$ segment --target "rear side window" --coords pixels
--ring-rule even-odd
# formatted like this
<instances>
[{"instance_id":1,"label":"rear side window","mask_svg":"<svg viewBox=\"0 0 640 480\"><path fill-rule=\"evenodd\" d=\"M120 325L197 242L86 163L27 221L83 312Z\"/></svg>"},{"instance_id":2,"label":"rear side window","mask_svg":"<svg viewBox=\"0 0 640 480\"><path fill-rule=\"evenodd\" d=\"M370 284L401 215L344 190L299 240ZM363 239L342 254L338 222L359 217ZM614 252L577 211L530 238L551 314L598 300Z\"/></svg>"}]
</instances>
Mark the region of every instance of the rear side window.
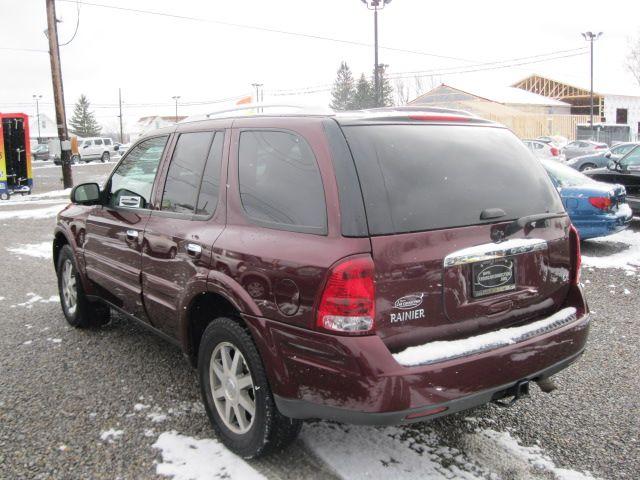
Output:
<instances>
[{"instance_id":1,"label":"rear side window","mask_svg":"<svg viewBox=\"0 0 640 480\"><path fill-rule=\"evenodd\" d=\"M239 182L241 201L246 213L251 220L266 227L309 233L326 234L326 211L323 184L315 157L308 143L300 136L290 132L274 131L243 131L240 136L239 155Z\"/></svg>"},{"instance_id":2,"label":"rear side window","mask_svg":"<svg viewBox=\"0 0 640 480\"><path fill-rule=\"evenodd\" d=\"M110 145L112 144L111 139L104 139L104 144L106 145Z\"/></svg>"},{"instance_id":3,"label":"rear side window","mask_svg":"<svg viewBox=\"0 0 640 480\"><path fill-rule=\"evenodd\" d=\"M501 208L506 214L500 221L512 220L530 214L564 211L560 199L546 173L538 161L534 160L523 143L508 130L494 127L404 124L400 125L372 125L343 127L353 153L363 192L370 233L376 235L440 229L494 222L480 219L481 211L491 208Z\"/></svg>"},{"instance_id":4,"label":"rear side window","mask_svg":"<svg viewBox=\"0 0 640 480\"><path fill-rule=\"evenodd\" d=\"M104 142L100 139L97 139L93 142L95 142L95 145L102 145L103 143Z\"/></svg>"},{"instance_id":5,"label":"rear side window","mask_svg":"<svg viewBox=\"0 0 640 480\"><path fill-rule=\"evenodd\" d=\"M223 153L224 136L224 132L216 132L209 154L202 179L196 212L197 214L211 216L214 212L218 202L220 183L221 165Z\"/></svg>"},{"instance_id":6,"label":"rear side window","mask_svg":"<svg viewBox=\"0 0 640 480\"><path fill-rule=\"evenodd\" d=\"M168 171L162 201L162 210L180 213L194 213L204 167L214 136L214 132L182 133L177 142Z\"/></svg>"}]
</instances>

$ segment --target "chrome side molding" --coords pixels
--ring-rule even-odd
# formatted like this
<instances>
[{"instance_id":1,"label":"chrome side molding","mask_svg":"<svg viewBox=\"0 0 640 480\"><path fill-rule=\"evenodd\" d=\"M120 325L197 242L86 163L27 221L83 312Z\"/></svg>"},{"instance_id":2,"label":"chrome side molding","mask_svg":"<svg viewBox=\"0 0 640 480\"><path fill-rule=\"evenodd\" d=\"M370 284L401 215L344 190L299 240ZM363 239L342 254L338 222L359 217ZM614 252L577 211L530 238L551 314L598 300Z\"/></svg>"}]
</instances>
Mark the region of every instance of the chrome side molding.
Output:
<instances>
[{"instance_id":1,"label":"chrome side molding","mask_svg":"<svg viewBox=\"0 0 640 480\"><path fill-rule=\"evenodd\" d=\"M537 251L547 250L548 246L546 240L533 238L531 239L512 239L499 243L488 243L462 249L448 254L444 259L444 267L448 267L483 261L511 256Z\"/></svg>"}]
</instances>

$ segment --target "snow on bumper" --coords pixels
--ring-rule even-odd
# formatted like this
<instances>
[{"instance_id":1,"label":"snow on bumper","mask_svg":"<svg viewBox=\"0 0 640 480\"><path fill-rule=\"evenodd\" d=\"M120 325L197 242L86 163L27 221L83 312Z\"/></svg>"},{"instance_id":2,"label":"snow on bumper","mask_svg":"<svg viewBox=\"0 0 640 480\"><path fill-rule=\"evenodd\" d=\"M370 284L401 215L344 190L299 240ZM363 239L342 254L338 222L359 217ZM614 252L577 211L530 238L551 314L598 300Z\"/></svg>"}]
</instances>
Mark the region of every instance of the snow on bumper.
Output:
<instances>
[{"instance_id":1,"label":"snow on bumper","mask_svg":"<svg viewBox=\"0 0 640 480\"><path fill-rule=\"evenodd\" d=\"M450 341L437 341L418 346L408 348L392 356L400 364L406 366L428 365L434 363L466 356L517 343L541 334L549 332L576 320L576 309L572 307L567 307L544 319L522 326L503 329L463 339Z\"/></svg>"}]
</instances>

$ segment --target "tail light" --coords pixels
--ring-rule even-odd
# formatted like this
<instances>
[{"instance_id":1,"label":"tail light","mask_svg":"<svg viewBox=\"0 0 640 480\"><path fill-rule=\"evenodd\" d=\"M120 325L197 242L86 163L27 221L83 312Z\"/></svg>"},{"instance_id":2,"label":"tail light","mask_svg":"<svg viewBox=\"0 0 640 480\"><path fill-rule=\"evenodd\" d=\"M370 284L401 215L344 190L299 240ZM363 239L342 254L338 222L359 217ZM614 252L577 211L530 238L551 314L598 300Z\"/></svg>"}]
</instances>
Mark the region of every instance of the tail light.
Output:
<instances>
[{"instance_id":1,"label":"tail light","mask_svg":"<svg viewBox=\"0 0 640 480\"><path fill-rule=\"evenodd\" d=\"M331 268L318 308L316 324L318 328L338 333L351 334L372 334L374 329L375 304L374 281L374 264L370 255L349 258Z\"/></svg>"},{"instance_id":2,"label":"tail light","mask_svg":"<svg viewBox=\"0 0 640 480\"><path fill-rule=\"evenodd\" d=\"M589 203L593 206L599 209L604 210L608 210L612 205L612 201L610 197L589 197Z\"/></svg>"},{"instance_id":3,"label":"tail light","mask_svg":"<svg viewBox=\"0 0 640 480\"><path fill-rule=\"evenodd\" d=\"M594 148L597 150L608 148L606 145L598 145Z\"/></svg>"},{"instance_id":4,"label":"tail light","mask_svg":"<svg viewBox=\"0 0 640 480\"><path fill-rule=\"evenodd\" d=\"M557 156L558 156L560 152L558 148L554 147L551 147L550 151L552 156L556 157Z\"/></svg>"},{"instance_id":5,"label":"tail light","mask_svg":"<svg viewBox=\"0 0 640 480\"><path fill-rule=\"evenodd\" d=\"M571 261L572 263L570 280L572 285L578 285L580 281L581 262L580 239L579 234L576 228L572 224L570 227L569 233L571 253Z\"/></svg>"}]
</instances>

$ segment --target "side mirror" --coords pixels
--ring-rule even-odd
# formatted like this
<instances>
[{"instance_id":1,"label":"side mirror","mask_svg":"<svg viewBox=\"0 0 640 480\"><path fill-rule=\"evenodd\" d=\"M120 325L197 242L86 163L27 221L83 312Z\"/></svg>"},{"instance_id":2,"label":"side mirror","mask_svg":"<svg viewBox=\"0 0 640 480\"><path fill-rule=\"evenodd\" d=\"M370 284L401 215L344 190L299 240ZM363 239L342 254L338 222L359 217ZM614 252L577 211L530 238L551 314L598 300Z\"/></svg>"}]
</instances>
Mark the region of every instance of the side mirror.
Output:
<instances>
[{"instance_id":1,"label":"side mirror","mask_svg":"<svg viewBox=\"0 0 640 480\"><path fill-rule=\"evenodd\" d=\"M113 149L115 150L113 151L119 151L120 147L120 145L114 145Z\"/></svg>"},{"instance_id":2,"label":"side mirror","mask_svg":"<svg viewBox=\"0 0 640 480\"><path fill-rule=\"evenodd\" d=\"M84 183L86 184L81 184L74 187L71 193L71 202L75 204L86 205L95 205L100 203L100 191L98 183Z\"/></svg>"},{"instance_id":3,"label":"side mirror","mask_svg":"<svg viewBox=\"0 0 640 480\"><path fill-rule=\"evenodd\" d=\"M606 158L610 159L612 155L611 151L607 151L604 156Z\"/></svg>"}]
</instances>

